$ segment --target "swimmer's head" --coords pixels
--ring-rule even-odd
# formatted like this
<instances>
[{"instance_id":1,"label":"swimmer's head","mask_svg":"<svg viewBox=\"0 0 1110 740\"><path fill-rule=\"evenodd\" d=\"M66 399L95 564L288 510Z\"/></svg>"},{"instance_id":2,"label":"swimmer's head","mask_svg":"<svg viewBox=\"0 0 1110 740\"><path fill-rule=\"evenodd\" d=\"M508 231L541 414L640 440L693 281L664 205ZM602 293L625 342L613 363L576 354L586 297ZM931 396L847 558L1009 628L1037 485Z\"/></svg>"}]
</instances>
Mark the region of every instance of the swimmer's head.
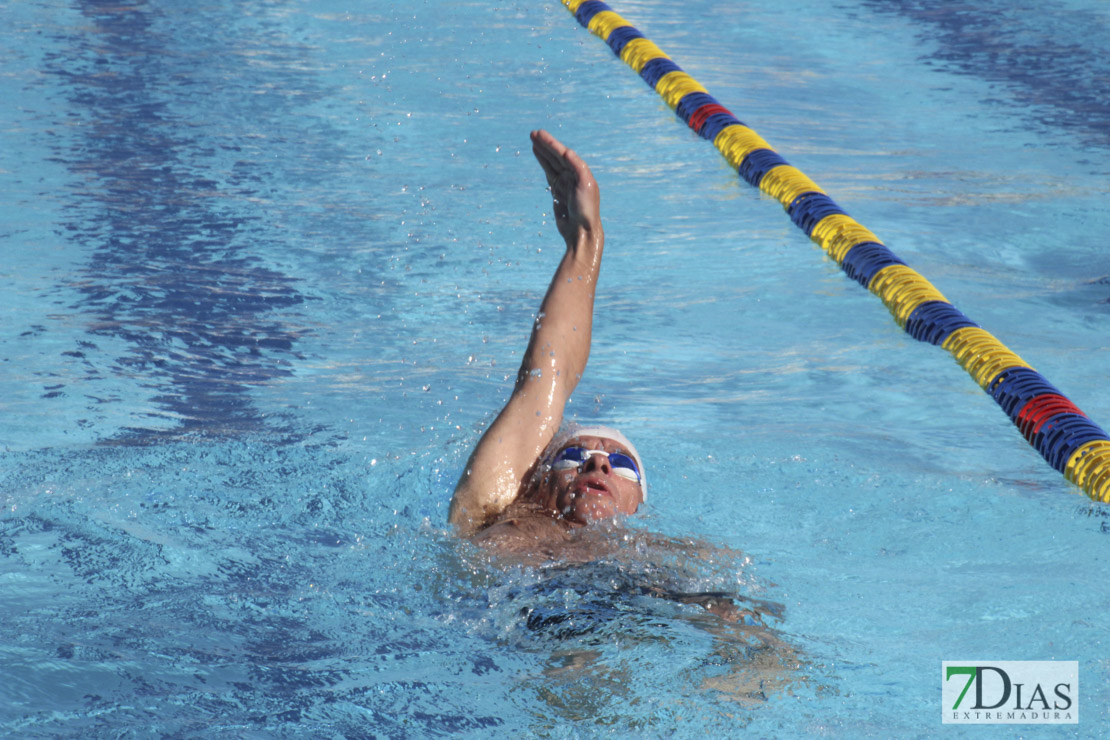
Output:
<instances>
[{"instance_id":1,"label":"swimmer's head","mask_svg":"<svg viewBox=\"0 0 1110 740\"><path fill-rule=\"evenodd\" d=\"M641 500L646 502L646 493L647 489L645 468L638 452L631 442L617 429L603 425L581 426L572 423L559 432L547 449L545 456L545 463L568 444L571 440L581 437L589 437L612 440L618 444L635 461L640 477Z\"/></svg>"},{"instance_id":2,"label":"swimmer's head","mask_svg":"<svg viewBox=\"0 0 1110 740\"><path fill-rule=\"evenodd\" d=\"M557 435L545 452L532 498L572 523L579 524L635 513L646 497L646 481L641 457L629 440L617 430L609 427L571 425Z\"/></svg>"}]
</instances>

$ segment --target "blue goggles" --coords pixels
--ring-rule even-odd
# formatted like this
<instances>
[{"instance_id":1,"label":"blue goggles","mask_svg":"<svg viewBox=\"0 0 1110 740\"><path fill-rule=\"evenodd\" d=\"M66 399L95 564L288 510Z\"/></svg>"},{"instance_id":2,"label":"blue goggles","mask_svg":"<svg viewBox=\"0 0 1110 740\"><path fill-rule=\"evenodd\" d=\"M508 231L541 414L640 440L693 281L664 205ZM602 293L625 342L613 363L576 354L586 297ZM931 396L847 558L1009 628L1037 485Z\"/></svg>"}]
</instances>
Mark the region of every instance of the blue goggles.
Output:
<instances>
[{"instance_id":1,"label":"blue goggles","mask_svg":"<svg viewBox=\"0 0 1110 740\"><path fill-rule=\"evenodd\" d=\"M577 446L573 446L561 450L551 459L550 464L551 469L561 471L576 469L584 465L591 455L603 455L607 457L614 474L620 477L637 483L641 483L641 474L635 460L631 457L622 453L612 452L607 452L603 450L592 450Z\"/></svg>"}]
</instances>

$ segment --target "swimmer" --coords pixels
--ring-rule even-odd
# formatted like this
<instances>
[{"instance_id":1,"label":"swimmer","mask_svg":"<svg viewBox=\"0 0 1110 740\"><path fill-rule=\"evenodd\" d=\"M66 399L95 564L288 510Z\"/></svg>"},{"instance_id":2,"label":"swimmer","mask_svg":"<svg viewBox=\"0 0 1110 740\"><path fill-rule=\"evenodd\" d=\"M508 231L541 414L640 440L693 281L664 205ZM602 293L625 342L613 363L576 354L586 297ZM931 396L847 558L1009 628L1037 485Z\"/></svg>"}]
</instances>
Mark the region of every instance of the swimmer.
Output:
<instances>
[{"instance_id":1,"label":"swimmer","mask_svg":"<svg viewBox=\"0 0 1110 740\"><path fill-rule=\"evenodd\" d=\"M646 482L640 455L620 432L606 427L561 428L566 403L583 375L590 350L594 299L604 245L598 185L585 161L549 133L541 130L531 132L533 152L544 172L552 195L555 221L566 248L543 300L510 399L477 444L458 483L451 504L449 518L460 534L503 550L555 555L553 551L570 540L570 532L592 523L635 513L645 498Z\"/></svg>"},{"instance_id":2,"label":"swimmer","mask_svg":"<svg viewBox=\"0 0 1110 740\"><path fill-rule=\"evenodd\" d=\"M735 551L643 532L632 535L611 526L624 516L635 514L646 498L647 482L641 457L623 433L605 426L563 426L565 406L583 374L590 351L594 301L604 245L598 185L585 161L546 131L531 132L534 155L544 171L552 196L556 226L567 246L542 302L509 400L474 448L459 480L449 509L449 520L460 535L514 561L543 566L548 576L558 579L564 568L592 562L617 564L616 576L600 578L601 582L622 584L613 595L627 597L642 595L698 606L718 618L702 626L718 638L717 651L730 669L705 686L744 703L766 700L766 694L789 682L797 653L764 623L764 614L781 619L782 606L719 591L691 592L682 587L682 578L662 578L658 568L623 567L665 551L669 572L684 563L735 559ZM596 621L594 615L533 612L530 606L525 612L529 630L559 629L568 620ZM578 682L588 673L597 656L592 649L557 650Z\"/></svg>"}]
</instances>

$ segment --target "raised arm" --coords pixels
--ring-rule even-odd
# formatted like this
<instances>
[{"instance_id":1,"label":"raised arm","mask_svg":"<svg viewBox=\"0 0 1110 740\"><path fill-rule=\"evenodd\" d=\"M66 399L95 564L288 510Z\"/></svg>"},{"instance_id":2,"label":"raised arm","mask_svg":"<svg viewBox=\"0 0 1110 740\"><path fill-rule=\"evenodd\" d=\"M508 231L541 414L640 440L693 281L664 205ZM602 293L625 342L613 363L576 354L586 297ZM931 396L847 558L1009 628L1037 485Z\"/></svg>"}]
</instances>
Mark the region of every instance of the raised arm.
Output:
<instances>
[{"instance_id":1,"label":"raised arm","mask_svg":"<svg viewBox=\"0 0 1110 740\"><path fill-rule=\"evenodd\" d=\"M560 426L566 403L584 371L590 350L594 296L604 245L598 186L585 162L546 131L532 131L533 152L544 171L551 191L557 227L567 247L543 300L513 390L506 405L477 444L458 483L451 504L449 519L463 535L471 534L489 523L523 491L542 453Z\"/></svg>"}]
</instances>

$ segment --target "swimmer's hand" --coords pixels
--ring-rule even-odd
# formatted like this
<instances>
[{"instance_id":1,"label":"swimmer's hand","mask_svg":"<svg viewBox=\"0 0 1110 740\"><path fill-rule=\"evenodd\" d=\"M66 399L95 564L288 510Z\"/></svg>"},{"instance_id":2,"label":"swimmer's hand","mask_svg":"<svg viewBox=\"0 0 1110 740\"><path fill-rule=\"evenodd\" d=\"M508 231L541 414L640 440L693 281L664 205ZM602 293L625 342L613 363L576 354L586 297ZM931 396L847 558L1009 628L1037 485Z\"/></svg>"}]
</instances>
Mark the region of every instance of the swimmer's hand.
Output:
<instances>
[{"instance_id":1,"label":"swimmer's hand","mask_svg":"<svg viewBox=\"0 0 1110 740\"><path fill-rule=\"evenodd\" d=\"M586 163L572 150L568 148L543 129L531 132L534 155L544 170L552 195L557 228L570 249L580 246L585 238L589 244L603 237L600 213L600 197L598 185Z\"/></svg>"}]
</instances>

